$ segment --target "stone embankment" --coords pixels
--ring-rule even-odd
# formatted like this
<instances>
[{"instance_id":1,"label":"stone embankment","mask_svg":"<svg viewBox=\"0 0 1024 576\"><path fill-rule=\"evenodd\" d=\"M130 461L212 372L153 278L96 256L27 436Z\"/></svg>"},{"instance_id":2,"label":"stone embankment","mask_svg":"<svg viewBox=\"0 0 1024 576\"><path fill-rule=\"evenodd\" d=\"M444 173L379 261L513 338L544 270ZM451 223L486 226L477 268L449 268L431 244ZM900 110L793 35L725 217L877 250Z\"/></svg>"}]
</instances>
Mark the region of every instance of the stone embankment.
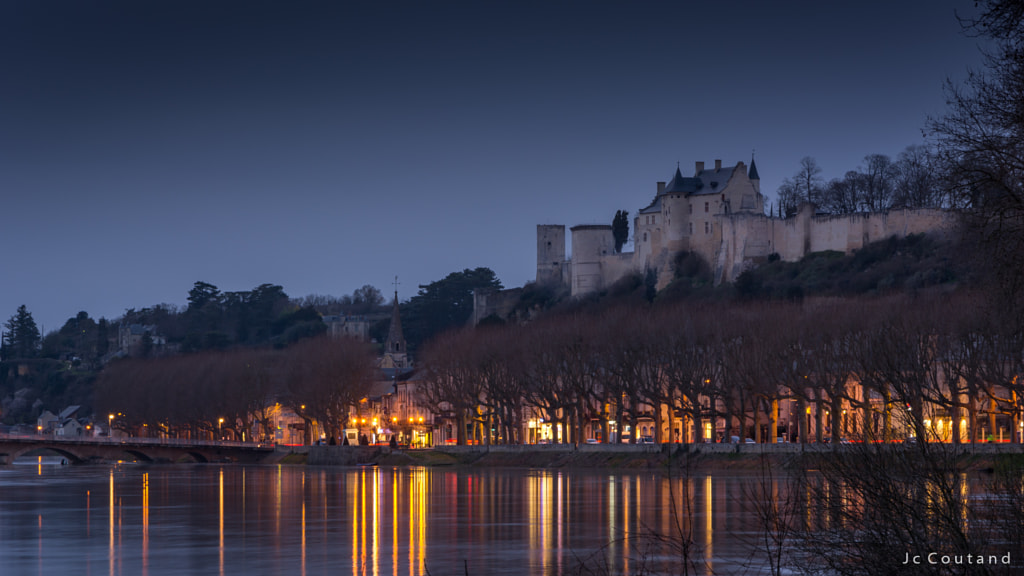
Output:
<instances>
[{"instance_id":1,"label":"stone embankment","mask_svg":"<svg viewBox=\"0 0 1024 576\"><path fill-rule=\"evenodd\" d=\"M753 469L768 465L775 467L798 466L805 456L824 456L835 451L841 454L880 449L917 450L914 445L840 445L836 447L824 444L660 444L625 445L587 444L576 445L555 444L543 445L443 446L430 449L400 450L382 446L308 446L305 463L312 465L345 466L375 465L390 466L434 466L457 465L496 467L657 469L683 467L702 470L729 469ZM926 447L930 450L940 450L981 462L989 462L994 456L1002 454L1024 454L1024 446L1011 444L986 444L964 445L935 444ZM301 464L302 458L284 461Z\"/></svg>"}]
</instances>

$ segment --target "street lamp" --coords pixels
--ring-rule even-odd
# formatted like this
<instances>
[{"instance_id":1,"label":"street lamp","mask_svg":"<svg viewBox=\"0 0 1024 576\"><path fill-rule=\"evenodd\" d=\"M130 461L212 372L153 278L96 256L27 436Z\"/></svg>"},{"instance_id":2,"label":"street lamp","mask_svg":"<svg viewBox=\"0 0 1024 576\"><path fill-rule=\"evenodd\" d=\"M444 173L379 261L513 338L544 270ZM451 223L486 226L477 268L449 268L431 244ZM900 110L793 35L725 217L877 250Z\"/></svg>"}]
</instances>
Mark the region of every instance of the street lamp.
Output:
<instances>
[{"instance_id":1,"label":"street lamp","mask_svg":"<svg viewBox=\"0 0 1024 576\"><path fill-rule=\"evenodd\" d=\"M112 437L112 421L114 418L114 413L113 415L112 413L108 415L108 437Z\"/></svg>"},{"instance_id":2,"label":"street lamp","mask_svg":"<svg viewBox=\"0 0 1024 576\"><path fill-rule=\"evenodd\" d=\"M218 430L219 440L223 440L222 430L222 426L224 421L224 418L220 417L218 421Z\"/></svg>"}]
</instances>

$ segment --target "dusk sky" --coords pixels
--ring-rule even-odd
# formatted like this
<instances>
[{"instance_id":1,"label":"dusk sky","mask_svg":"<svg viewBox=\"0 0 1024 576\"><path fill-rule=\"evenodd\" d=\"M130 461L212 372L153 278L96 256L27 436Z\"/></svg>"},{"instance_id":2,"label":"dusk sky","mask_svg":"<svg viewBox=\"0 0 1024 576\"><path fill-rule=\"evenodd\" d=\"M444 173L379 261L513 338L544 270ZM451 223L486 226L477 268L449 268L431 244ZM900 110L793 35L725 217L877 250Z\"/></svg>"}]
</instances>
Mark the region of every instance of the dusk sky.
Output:
<instances>
[{"instance_id":1,"label":"dusk sky","mask_svg":"<svg viewBox=\"0 0 1024 576\"><path fill-rule=\"evenodd\" d=\"M290 296L347 294L368 283L390 296L396 274L402 301L423 285L465 268L492 267L506 287L521 286L535 277L536 224L610 223L617 208L634 214L654 197L657 181L670 180L678 162L688 175L697 161L749 162L753 150L768 198L806 155L816 158L826 178L839 177L871 152L895 156L908 145L921 143L926 120L945 111L944 80L961 80L981 62L976 40L963 35L954 14L971 15L972 0L863 1L575 2L108 2L16 0L0 3L0 322L24 303L48 332L82 309L97 318L160 303L183 305L194 281L203 280L227 291L248 290L262 283L281 284Z\"/></svg>"}]
</instances>

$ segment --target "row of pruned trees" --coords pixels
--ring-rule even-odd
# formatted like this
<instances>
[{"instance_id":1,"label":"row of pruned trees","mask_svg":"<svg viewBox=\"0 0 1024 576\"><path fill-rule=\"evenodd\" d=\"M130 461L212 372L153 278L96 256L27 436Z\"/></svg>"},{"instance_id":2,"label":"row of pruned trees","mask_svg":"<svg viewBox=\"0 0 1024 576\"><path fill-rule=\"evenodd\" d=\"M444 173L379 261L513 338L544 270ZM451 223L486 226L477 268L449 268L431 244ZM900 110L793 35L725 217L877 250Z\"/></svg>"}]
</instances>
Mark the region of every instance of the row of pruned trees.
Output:
<instances>
[{"instance_id":1,"label":"row of pruned trees","mask_svg":"<svg viewBox=\"0 0 1024 576\"><path fill-rule=\"evenodd\" d=\"M602 438L608 439L610 422L626 423L635 431L640 420L653 421L657 442L703 438L706 422L724 429L724 437L749 435L759 441L772 441L782 426L779 407L787 402L795 439L821 441L835 430L873 440L891 440L908 435L924 439L934 434L927 423L938 414L962 428L950 438L978 440L981 429L996 430L996 418L1003 415L1019 426L1024 389L1016 375L1024 371L1024 337L1002 328L980 298L967 292L945 295L712 306L707 304L641 308L629 307L548 318L527 325L483 328L447 333L434 340L423 354L428 374L421 391L424 401L439 414L455 421L459 441L520 442L525 419L532 415L566 429L565 442L582 442L588 425L603 428ZM676 427L687 431L680 439L670 434Z\"/></svg>"},{"instance_id":2,"label":"row of pruned trees","mask_svg":"<svg viewBox=\"0 0 1024 576\"><path fill-rule=\"evenodd\" d=\"M98 414L115 414L114 427L140 435L168 434L174 436L193 436L220 433L240 439L267 440L271 438L252 438L253 429L267 436L274 427L272 417L275 404L286 406L306 421L306 431L315 420L329 437L337 437L345 426L350 407L366 396L374 375L374 355L371 346L353 339L333 339L324 336L301 341L286 349L253 348L206 352L154 359L128 358L113 362L101 373L96 385Z\"/></svg>"}]
</instances>

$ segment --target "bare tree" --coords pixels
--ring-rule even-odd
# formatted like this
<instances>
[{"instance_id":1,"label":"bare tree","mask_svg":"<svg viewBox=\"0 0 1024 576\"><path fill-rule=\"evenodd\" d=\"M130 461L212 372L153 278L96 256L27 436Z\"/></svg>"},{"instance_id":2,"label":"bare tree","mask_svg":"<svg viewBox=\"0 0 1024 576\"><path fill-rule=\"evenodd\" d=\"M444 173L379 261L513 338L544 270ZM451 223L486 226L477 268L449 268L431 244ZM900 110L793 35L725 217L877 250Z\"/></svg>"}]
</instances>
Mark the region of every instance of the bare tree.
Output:
<instances>
[{"instance_id":1,"label":"bare tree","mask_svg":"<svg viewBox=\"0 0 1024 576\"><path fill-rule=\"evenodd\" d=\"M987 269L992 271L994 293L1006 319L1019 327L1024 326L1024 175L1024 69L1024 14L1018 2L1010 0L981 0L978 17L962 22L968 33L989 40L984 69L970 72L963 85L947 85L948 111L945 116L932 120L930 124L946 179L945 184L954 204L963 208L968 232L984 246L978 257L986 259Z\"/></svg>"},{"instance_id":2,"label":"bare tree","mask_svg":"<svg viewBox=\"0 0 1024 576\"><path fill-rule=\"evenodd\" d=\"M862 185L860 203L862 210L875 212L884 211L891 207L897 171L895 166L888 156L881 154L869 154L864 159L864 164L861 171Z\"/></svg>"},{"instance_id":3,"label":"bare tree","mask_svg":"<svg viewBox=\"0 0 1024 576\"><path fill-rule=\"evenodd\" d=\"M452 420L456 428L456 438L458 445L467 445L469 424L474 421L476 412L480 405L480 398L482 387L470 344L474 334L469 330L445 332L429 342L423 354L424 364L427 374L424 384L420 390L421 397L434 413Z\"/></svg>"},{"instance_id":4,"label":"bare tree","mask_svg":"<svg viewBox=\"0 0 1024 576\"><path fill-rule=\"evenodd\" d=\"M863 179L862 175L856 171L848 171L842 179L832 179L825 187L822 197L822 209L833 214L844 214L856 212L860 206L860 199L862 195Z\"/></svg>"},{"instance_id":5,"label":"bare tree","mask_svg":"<svg viewBox=\"0 0 1024 576\"><path fill-rule=\"evenodd\" d=\"M352 338L331 338L325 336L304 340L289 348L283 361L288 373L287 383L288 389L287 403L299 416L307 420L307 437L309 433L311 419L317 420L329 437L338 437L348 420L351 407L356 406L368 393L373 376L373 354L369 345Z\"/></svg>"},{"instance_id":6,"label":"bare tree","mask_svg":"<svg viewBox=\"0 0 1024 576\"><path fill-rule=\"evenodd\" d=\"M579 383L573 376L582 375L585 368L579 364L580 353L578 349L583 345L583 335L577 330L563 322L548 321L531 326L529 340L523 348L525 360L520 377L526 382L525 391L525 402L541 413L546 421L551 422L554 429L563 429L562 441L569 442L570 413L574 411L581 400L578 392ZM557 435L553 441L560 441Z\"/></svg>"},{"instance_id":7,"label":"bare tree","mask_svg":"<svg viewBox=\"0 0 1024 576\"><path fill-rule=\"evenodd\" d=\"M895 164L895 178L892 205L897 207L930 208L941 207L943 203L939 177L933 151L928 147L920 145L911 145L904 149L899 155Z\"/></svg>"},{"instance_id":8,"label":"bare tree","mask_svg":"<svg viewBox=\"0 0 1024 576\"><path fill-rule=\"evenodd\" d=\"M821 176L822 171L813 157L808 156L801 159L799 170L790 178L784 180L777 193L782 212L788 217L794 215L802 202L810 202L821 206L825 182Z\"/></svg>"}]
</instances>

